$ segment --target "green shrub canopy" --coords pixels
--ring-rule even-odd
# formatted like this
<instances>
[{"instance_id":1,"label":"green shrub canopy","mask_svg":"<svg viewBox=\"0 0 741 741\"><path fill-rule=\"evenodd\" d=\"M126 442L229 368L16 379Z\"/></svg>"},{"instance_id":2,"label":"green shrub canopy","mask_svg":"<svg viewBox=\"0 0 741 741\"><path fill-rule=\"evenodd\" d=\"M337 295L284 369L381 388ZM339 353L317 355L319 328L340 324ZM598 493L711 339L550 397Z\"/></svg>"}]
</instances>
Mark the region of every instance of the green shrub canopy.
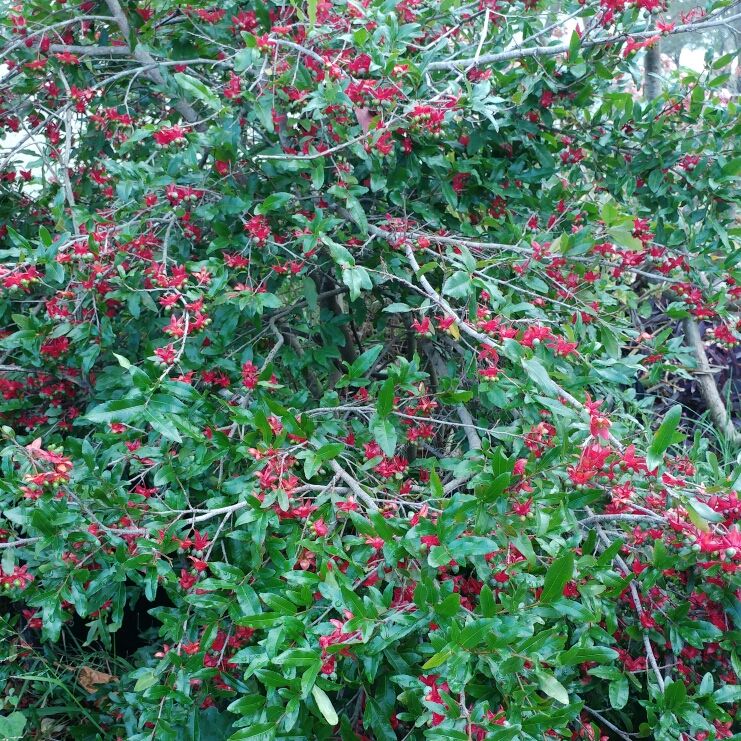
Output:
<instances>
[{"instance_id":1,"label":"green shrub canopy","mask_svg":"<svg viewBox=\"0 0 741 741\"><path fill-rule=\"evenodd\" d=\"M0 224L2 228L0 378L3 441L0 504L3 738L173 740L513 741L650 737L686 741L727 738L738 731L741 539L734 453L738 441L708 359L734 361L741 285L739 230L734 219L741 167L738 111L723 93L730 57L708 61L704 72L665 75L658 99L641 99L641 61L665 35L718 27L739 17L727 1L668 21L660 0L584 0L561 3L441 0L252 1L209 4L34 1L4 10ZM698 384L704 406L682 415L688 384Z\"/></svg>"}]
</instances>

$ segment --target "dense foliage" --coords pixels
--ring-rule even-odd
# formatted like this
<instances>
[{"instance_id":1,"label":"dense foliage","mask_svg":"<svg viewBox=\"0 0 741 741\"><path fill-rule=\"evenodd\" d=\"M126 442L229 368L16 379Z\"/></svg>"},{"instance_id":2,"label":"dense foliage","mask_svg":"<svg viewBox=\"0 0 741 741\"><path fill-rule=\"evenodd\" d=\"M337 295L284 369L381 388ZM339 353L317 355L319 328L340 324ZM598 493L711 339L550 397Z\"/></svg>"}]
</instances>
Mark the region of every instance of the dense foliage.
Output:
<instances>
[{"instance_id":1,"label":"dense foliage","mask_svg":"<svg viewBox=\"0 0 741 741\"><path fill-rule=\"evenodd\" d=\"M3 436L0 523L2 738L397 741L635 738L690 741L732 737L741 694L741 536L734 433L716 390L715 408L682 412L682 389L714 387L704 347L731 355L739 339L741 231L734 221L741 169L739 111L722 93L730 57L707 60L707 70L666 79L659 99L641 100L641 58L661 36L728 24L739 2L720 2L667 23L660 0L582 0L560 4L495 0L244 1L209 4L31 1L3 10L0 316L0 412Z\"/></svg>"}]
</instances>

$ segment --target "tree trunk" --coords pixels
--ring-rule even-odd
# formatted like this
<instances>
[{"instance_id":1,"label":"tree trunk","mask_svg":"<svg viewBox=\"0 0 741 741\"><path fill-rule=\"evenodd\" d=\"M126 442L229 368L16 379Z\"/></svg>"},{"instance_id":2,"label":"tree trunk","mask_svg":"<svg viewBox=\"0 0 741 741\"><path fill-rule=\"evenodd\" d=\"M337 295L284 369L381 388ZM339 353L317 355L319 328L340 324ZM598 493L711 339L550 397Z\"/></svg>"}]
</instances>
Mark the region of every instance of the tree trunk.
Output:
<instances>
[{"instance_id":1,"label":"tree trunk","mask_svg":"<svg viewBox=\"0 0 741 741\"><path fill-rule=\"evenodd\" d=\"M659 97L661 93L661 61L660 57L661 53L660 49L661 41L656 41L651 47L646 50L644 62L644 94L647 101L651 101Z\"/></svg>"}]
</instances>

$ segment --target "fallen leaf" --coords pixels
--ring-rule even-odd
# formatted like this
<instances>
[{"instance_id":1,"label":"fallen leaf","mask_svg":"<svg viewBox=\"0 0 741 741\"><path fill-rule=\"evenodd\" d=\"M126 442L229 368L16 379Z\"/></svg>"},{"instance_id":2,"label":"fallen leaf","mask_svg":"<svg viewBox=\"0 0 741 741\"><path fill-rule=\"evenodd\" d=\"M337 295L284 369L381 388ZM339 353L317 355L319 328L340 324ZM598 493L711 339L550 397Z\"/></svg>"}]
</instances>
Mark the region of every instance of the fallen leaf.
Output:
<instances>
[{"instance_id":1,"label":"fallen leaf","mask_svg":"<svg viewBox=\"0 0 741 741\"><path fill-rule=\"evenodd\" d=\"M79 669L68 665L68 669L77 673L77 680L84 690L90 694L95 693L98 685L102 685L111 682L120 682L119 678L113 675L95 670L87 666L82 666Z\"/></svg>"}]
</instances>

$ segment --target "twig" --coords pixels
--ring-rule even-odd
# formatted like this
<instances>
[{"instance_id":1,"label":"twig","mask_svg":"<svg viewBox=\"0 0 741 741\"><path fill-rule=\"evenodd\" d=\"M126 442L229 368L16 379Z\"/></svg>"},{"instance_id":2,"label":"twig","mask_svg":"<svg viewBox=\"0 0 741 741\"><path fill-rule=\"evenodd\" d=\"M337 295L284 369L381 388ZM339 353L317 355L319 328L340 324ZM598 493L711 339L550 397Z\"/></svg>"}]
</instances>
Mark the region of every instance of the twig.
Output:
<instances>
[{"instance_id":1,"label":"twig","mask_svg":"<svg viewBox=\"0 0 741 741\"><path fill-rule=\"evenodd\" d=\"M585 705L584 709L596 718L602 723L626 741L633 741L630 734L620 729L609 721L599 712ZM631 734L634 736L638 734Z\"/></svg>"},{"instance_id":2,"label":"twig","mask_svg":"<svg viewBox=\"0 0 741 741\"><path fill-rule=\"evenodd\" d=\"M663 694L665 687L664 679L659 668L647 633L643 631L643 640L647 658L655 676L660 689ZM640 620L644 610L642 605L640 596L635 584L632 580L629 585L636 612ZM609 547L611 542L600 525L595 522L595 529L600 539L605 546ZM630 569L618 553L614 559L626 575L630 573ZM595 516L588 506L584 508L590 518Z\"/></svg>"},{"instance_id":3,"label":"twig","mask_svg":"<svg viewBox=\"0 0 741 741\"><path fill-rule=\"evenodd\" d=\"M338 476L344 480L358 499L363 501L370 509L375 510L379 509L374 501L362 488L355 478L342 468L335 459L328 461L330 466Z\"/></svg>"}]
</instances>

